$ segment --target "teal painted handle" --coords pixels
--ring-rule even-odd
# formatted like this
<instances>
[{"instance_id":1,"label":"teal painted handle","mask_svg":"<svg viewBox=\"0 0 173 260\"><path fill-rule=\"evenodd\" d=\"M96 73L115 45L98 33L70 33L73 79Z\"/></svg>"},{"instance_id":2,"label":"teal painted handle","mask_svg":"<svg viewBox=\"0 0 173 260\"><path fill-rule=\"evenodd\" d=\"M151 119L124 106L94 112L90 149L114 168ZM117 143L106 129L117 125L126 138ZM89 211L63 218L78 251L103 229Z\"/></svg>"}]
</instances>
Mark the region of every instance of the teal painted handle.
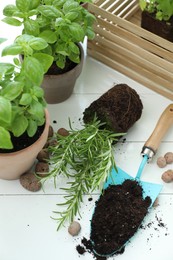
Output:
<instances>
[{"instance_id":1,"label":"teal painted handle","mask_svg":"<svg viewBox=\"0 0 173 260\"><path fill-rule=\"evenodd\" d=\"M143 160L142 160L137 173L136 178L138 180L140 180L142 173L144 168L147 163L148 159L148 157L149 156L145 155L143 156Z\"/></svg>"}]
</instances>

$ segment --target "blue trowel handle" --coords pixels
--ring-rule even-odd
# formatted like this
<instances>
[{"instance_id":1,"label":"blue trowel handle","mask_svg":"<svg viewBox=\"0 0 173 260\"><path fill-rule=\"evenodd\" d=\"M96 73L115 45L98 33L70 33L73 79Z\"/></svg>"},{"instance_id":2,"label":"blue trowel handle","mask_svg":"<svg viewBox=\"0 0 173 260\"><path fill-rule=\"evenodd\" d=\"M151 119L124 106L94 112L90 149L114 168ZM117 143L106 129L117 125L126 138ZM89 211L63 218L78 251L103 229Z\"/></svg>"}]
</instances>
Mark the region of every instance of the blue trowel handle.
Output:
<instances>
[{"instance_id":1,"label":"blue trowel handle","mask_svg":"<svg viewBox=\"0 0 173 260\"><path fill-rule=\"evenodd\" d=\"M143 155L147 155L149 160L151 160L155 153L156 153L161 141L167 132L170 127L172 126L173 122L173 104L170 104L164 111L161 115L156 125L154 130L149 138L145 143L143 147L142 152Z\"/></svg>"}]
</instances>

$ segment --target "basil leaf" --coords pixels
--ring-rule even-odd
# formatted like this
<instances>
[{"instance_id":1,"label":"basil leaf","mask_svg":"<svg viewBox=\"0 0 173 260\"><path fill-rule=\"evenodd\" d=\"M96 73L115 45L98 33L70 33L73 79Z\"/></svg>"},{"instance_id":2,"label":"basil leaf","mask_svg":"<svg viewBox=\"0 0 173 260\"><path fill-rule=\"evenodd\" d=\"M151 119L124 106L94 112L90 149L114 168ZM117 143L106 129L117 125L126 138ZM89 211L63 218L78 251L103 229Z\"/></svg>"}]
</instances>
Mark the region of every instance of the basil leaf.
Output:
<instances>
[{"instance_id":1,"label":"basil leaf","mask_svg":"<svg viewBox=\"0 0 173 260\"><path fill-rule=\"evenodd\" d=\"M6 17L2 19L2 21L10 25L17 26L21 26L22 24L22 22L15 18L10 17Z\"/></svg>"},{"instance_id":2,"label":"basil leaf","mask_svg":"<svg viewBox=\"0 0 173 260\"><path fill-rule=\"evenodd\" d=\"M12 114L11 102L5 98L1 96L0 97L0 121L4 122L8 124L12 123L11 122L11 112Z\"/></svg>"},{"instance_id":3,"label":"basil leaf","mask_svg":"<svg viewBox=\"0 0 173 260\"><path fill-rule=\"evenodd\" d=\"M37 37L34 38L29 41L29 45L35 50L41 50L47 47L48 45L48 44L44 39Z\"/></svg>"},{"instance_id":4,"label":"basil leaf","mask_svg":"<svg viewBox=\"0 0 173 260\"><path fill-rule=\"evenodd\" d=\"M19 45L14 43L15 44L10 45L6 47L2 50L2 56L11 55L17 55L21 53L22 51L22 46Z\"/></svg>"},{"instance_id":5,"label":"basil leaf","mask_svg":"<svg viewBox=\"0 0 173 260\"><path fill-rule=\"evenodd\" d=\"M44 73L43 66L42 67L40 63L36 58L32 57L26 57L24 60L23 64L24 68L24 71L25 75L30 81L38 86L40 86L42 82Z\"/></svg>"},{"instance_id":6,"label":"basil leaf","mask_svg":"<svg viewBox=\"0 0 173 260\"><path fill-rule=\"evenodd\" d=\"M21 82L17 82L13 81L14 82L10 82L2 91L2 95L5 96L3 97L11 101L17 98L21 93L23 89L23 84Z\"/></svg>"},{"instance_id":7,"label":"basil leaf","mask_svg":"<svg viewBox=\"0 0 173 260\"><path fill-rule=\"evenodd\" d=\"M44 73L46 73L52 64L54 59L53 57L45 53L37 53L33 54L33 57L37 59L43 67L44 71Z\"/></svg>"},{"instance_id":8,"label":"basil leaf","mask_svg":"<svg viewBox=\"0 0 173 260\"><path fill-rule=\"evenodd\" d=\"M9 17L13 16L14 12L18 11L18 8L14 5L7 5L3 10L3 15Z\"/></svg>"},{"instance_id":9,"label":"basil leaf","mask_svg":"<svg viewBox=\"0 0 173 260\"><path fill-rule=\"evenodd\" d=\"M11 141L11 137L8 131L4 128L0 126L0 148L7 149L12 149L13 147L13 145Z\"/></svg>"},{"instance_id":10,"label":"basil leaf","mask_svg":"<svg viewBox=\"0 0 173 260\"><path fill-rule=\"evenodd\" d=\"M40 37L46 41L46 42L50 43L54 43L58 40L57 39L56 33L50 30L46 30L42 32L39 34L39 38Z\"/></svg>"},{"instance_id":11,"label":"basil leaf","mask_svg":"<svg viewBox=\"0 0 173 260\"><path fill-rule=\"evenodd\" d=\"M32 1L28 0L16 0L16 5L19 10L23 12L26 12L30 10L30 2Z\"/></svg>"},{"instance_id":12,"label":"basil leaf","mask_svg":"<svg viewBox=\"0 0 173 260\"><path fill-rule=\"evenodd\" d=\"M23 115L17 115L13 121L12 123L12 127L11 131L13 132L14 136L18 137L22 135L26 130L28 126L28 122L27 118Z\"/></svg>"}]
</instances>

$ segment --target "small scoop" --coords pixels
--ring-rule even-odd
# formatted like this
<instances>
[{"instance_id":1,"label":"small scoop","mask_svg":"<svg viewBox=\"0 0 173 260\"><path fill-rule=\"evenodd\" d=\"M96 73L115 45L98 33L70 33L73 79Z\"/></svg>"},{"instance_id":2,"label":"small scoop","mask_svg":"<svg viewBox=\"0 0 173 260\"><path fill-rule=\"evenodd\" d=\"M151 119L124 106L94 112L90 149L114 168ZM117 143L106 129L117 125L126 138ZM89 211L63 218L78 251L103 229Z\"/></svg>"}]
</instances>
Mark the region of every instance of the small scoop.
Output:
<instances>
[{"instance_id":1,"label":"small scoop","mask_svg":"<svg viewBox=\"0 0 173 260\"><path fill-rule=\"evenodd\" d=\"M164 111L159 119L159 120L153 132L143 147L142 152L143 158L139 167L136 177L134 178L121 169L117 167L117 169L112 169L112 170L108 178L103 187L103 189L107 189L109 185L120 185L126 180L134 180L138 181L143 190L142 196L143 196L144 200L147 196L150 197L152 202L150 206L151 207L161 190L163 185L152 183L141 181L140 178L144 168L147 163L147 162L151 161L152 157L156 154L157 150L162 139L165 135L168 130L171 126L173 122L173 104L170 104ZM121 248L125 246L126 245L128 241L127 241L119 248L115 250L112 250L112 253L106 254L100 254L94 250L94 241L90 241L93 245L93 250L96 255L106 257L112 256L112 255L121 250ZM92 224L92 219L91 222Z\"/></svg>"},{"instance_id":2,"label":"small scoop","mask_svg":"<svg viewBox=\"0 0 173 260\"><path fill-rule=\"evenodd\" d=\"M144 198L148 196L150 197L152 202L150 206L151 207L158 196L163 186L164 185L152 183L148 182L140 181L140 178L143 170L145 166L148 161L148 156L146 155L144 155L143 159L139 167L139 169L135 178L135 181L136 180L139 182L143 189L143 198L146 199ZM116 184L116 185L121 184L126 180L129 179L134 180L134 178L121 169L122 168L117 167L117 169L112 169L111 173L111 177L108 178L104 185L103 189L106 189L109 185Z\"/></svg>"}]
</instances>

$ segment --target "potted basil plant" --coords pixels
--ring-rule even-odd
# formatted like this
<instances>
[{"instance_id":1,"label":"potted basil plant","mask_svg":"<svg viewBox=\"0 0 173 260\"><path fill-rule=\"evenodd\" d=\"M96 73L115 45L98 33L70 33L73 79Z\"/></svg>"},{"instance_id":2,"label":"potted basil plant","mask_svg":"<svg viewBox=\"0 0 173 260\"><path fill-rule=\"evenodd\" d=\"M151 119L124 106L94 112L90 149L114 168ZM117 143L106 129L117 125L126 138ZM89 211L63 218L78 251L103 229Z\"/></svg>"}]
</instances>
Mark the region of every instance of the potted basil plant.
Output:
<instances>
[{"instance_id":1,"label":"potted basil plant","mask_svg":"<svg viewBox=\"0 0 173 260\"><path fill-rule=\"evenodd\" d=\"M63 0L59 1L55 0L35 0L31 1L21 0L16 0L15 5L7 5L3 10L4 17L3 21L11 25L18 26L23 25L23 34L27 34L44 39L47 43L49 45L40 52L53 56L53 63L45 75L42 85L45 95L46 101L49 103L58 103L64 101L72 94L75 83L82 70L82 68L84 57L84 52L81 44L86 36L90 39L93 39L95 35L92 26L95 20L95 16L93 15L85 8L81 4L89 1ZM61 80L59 84L57 80Z\"/></svg>"},{"instance_id":2,"label":"potted basil plant","mask_svg":"<svg viewBox=\"0 0 173 260\"><path fill-rule=\"evenodd\" d=\"M26 56L24 52L22 62L16 57L13 59L14 63L0 63L0 166L1 164L0 178L5 179L17 179L25 172L31 168L39 152L43 147L47 141L49 126L49 117L44 96L44 91L40 86L43 80L44 74L47 69L44 62L41 63L37 57L43 60L45 57L37 55L31 55L32 51L32 47L36 48L40 50L48 44L41 38L35 42L35 37L31 36L23 35L17 39L30 54ZM17 54L22 49L16 44L11 45L14 47L5 47L2 53L12 52L13 55L16 50ZM24 39L27 38L30 45L30 48L26 45Z\"/></svg>"},{"instance_id":3,"label":"potted basil plant","mask_svg":"<svg viewBox=\"0 0 173 260\"><path fill-rule=\"evenodd\" d=\"M169 41L173 42L173 1L171 0L139 0L140 7L142 11L141 20L141 27L165 39Z\"/></svg>"}]
</instances>

